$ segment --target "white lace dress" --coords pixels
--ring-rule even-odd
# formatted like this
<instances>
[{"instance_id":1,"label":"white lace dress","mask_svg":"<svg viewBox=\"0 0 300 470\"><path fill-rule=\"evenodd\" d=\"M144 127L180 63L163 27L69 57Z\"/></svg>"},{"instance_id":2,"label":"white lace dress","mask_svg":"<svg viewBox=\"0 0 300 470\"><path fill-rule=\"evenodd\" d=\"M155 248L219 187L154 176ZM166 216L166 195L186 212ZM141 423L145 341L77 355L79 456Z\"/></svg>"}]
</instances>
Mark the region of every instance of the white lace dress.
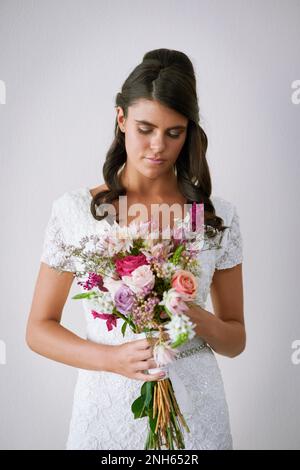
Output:
<instances>
[{"instance_id":1,"label":"white lace dress","mask_svg":"<svg viewBox=\"0 0 300 470\"><path fill-rule=\"evenodd\" d=\"M66 448L71 449L98 449L105 450L144 449L148 426L147 418L134 419L131 409L131 403L140 395L141 381L131 379L115 373L79 369L77 383L75 389L72 414ZM188 345L181 346L183 356L176 360L172 368L189 399L180 404L191 433L184 432L186 449L200 450L205 449L233 449L228 408L221 373L213 351L200 337L196 335ZM91 195L88 188L80 188L65 193L53 201L51 214L46 228L41 261L51 266L55 266L60 261L62 254L57 246L57 242L62 240L66 243L77 244L83 236L100 233L107 221L96 221L90 211ZM242 240L238 215L236 208L231 202L215 196L212 200L217 214L223 218L225 225L230 226L223 238L221 249L203 251L200 255L202 270L200 288L196 302L204 308L209 292L214 270L230 268L242 262ZM144 337L143 335L135 336L128 327L124 338L121 332L121 326L123 322L118 320L117 327L108 332L105 321L93 318L86 300L82 300L86 323L86 338L97 343L117 344ZM76 272L76 266L70 262L65 271ZM190 356L192 347L194 353Z\"/></svg>"}]
</instances>

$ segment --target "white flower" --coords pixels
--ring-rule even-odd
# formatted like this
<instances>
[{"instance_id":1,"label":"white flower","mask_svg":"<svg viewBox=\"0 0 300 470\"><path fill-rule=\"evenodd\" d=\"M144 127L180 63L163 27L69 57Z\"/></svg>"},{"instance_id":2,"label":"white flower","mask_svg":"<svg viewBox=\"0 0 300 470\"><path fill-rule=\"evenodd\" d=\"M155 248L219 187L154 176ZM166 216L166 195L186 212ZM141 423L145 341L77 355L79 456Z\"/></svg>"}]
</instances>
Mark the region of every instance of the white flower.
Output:
<instances>
[{"instance_id":1,"label":"white flower","mask_svg":"<svg viewBox=\"0 0 300 470\"><path fill-rule=\"evenodd\" d=\"M102 240L102 251L106 257L112 257L116 254L123 251L130 251L133 245L133 242L128 235L127 228L125 227L121 227L115 220L113 224L108 228L105 233Z\"/></svg>"},{"instance_id":2,"label":"white flower","mask_svg":"<svg viewBox=\"0 0 300 470\"><path fill-rule=\"evenodd\" d=\"M88 303L88 308L92 309L98 312L99 313L113 313L114 303L112 299L111 294L108 292L101 292L101 296L92 298L88 300L86 300Z\"/></svg>"},{"instance_id":3,"label":"white flower","mask_svg":"<svg viewBox=\"0 0 300 470\"><path fill-rule=\"evenodd\" d=\"M111 295L112 299L114 299L115 294L122 285L124 284L122 280L116 280L109 277L105 277L103 281L104 287L106 287Z\"/></svg>"},{"instance_id":4,"label":"white flower","mask_svg":"<svg viewBox=\"0 0 300 470\"><path fill-rule=\"evenodd\" d=\"M163 263L162 264L160 268L165 278L172 278L173 275L178 268L178 266L175 266L171 261L167 261Z\"/></svg>"},{"instance_id":5,"label":"white flower","mask_svg":"<svg viewBox=\"0 0 300 470\"><path fill-rule=\"evenodd\" d=\"M138 221L133 220L129 225L128 229L129 231L130 237L134 239L140 239L138 238L145 239L147 235L149 230L148 226L148 222Z\"/></svg>"},{"instance_id":6,"label":"white flower","mask_svg":"<svg viewBox=\"0 0 300 470\"><path fill-rule=\"evenodd\" d=\"M188 316L182 314L179 315L174 315L171 320L171 321L165 324L165 328L168 332L170 339L172 343L177 341L178 337L181 335L187 335L188 340L192 339L196 334L193 330L196 326L196 325L192 323Z\"/></svg>"}]
</instances>

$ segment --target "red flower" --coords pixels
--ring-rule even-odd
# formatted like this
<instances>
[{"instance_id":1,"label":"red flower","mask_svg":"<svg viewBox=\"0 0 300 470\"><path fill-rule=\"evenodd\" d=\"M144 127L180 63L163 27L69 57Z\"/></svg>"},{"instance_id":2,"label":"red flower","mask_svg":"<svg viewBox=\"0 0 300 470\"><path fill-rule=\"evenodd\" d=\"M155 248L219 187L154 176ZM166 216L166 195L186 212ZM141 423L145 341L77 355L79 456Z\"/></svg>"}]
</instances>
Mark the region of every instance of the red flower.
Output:
<instances>
[{"instance_id":1,"label":"red flower","mask_svg":"<svg viewBox=\"0 0 300 470\"><path fill-rule=\"evenodd\" d=\"M117 326L117 321L118 317L116 315L110 314L105 314L103 313L101 314L93 310L91 312L94 318L94 319L99 318L107 321L106 322L106 323L108 331L110 331L115 327Z\"/></svg>"},{"instance_id":2,"label":"red flower","mask_svg":"<svg viewBox=\"0 0 300 470\"><path fill-rule=\"evenodd\" d=\"M121 277L126 275L130 275L133 271L139 267L144 265L149 264L146 257L142 252L141 254L137 255L129 255L120 259L117 259L115 265L116 263L116 270Z\"/></svg>"},{"instance_id":3,"label":"red flower","mask_svg":"<svg viewBox=\"0 0 300 470\"><path fill-rule=\"evenodd\" d=\"M77 284L83 286L84 289L86 290L90 290L95 287L98 287L100 291L106 292L109 290L103 286L103 277L93 272L89 272L88 275L88 279L84 282L79 281Z\"/></svg>"}]
</instances>

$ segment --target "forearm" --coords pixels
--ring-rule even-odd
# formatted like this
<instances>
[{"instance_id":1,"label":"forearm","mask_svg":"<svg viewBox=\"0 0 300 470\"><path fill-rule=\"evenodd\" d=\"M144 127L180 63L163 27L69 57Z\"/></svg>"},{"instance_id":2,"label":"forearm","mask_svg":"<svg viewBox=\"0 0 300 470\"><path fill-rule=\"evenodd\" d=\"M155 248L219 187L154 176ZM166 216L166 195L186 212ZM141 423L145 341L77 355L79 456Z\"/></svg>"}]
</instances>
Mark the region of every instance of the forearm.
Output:
<instances>
[{"instance_id":1,"label":"forearm","mask_svg":"<svg viewBox=\"0 0 300 470\"><path fill-rule=\"evenodd\" d=\"M81 338L64 327L56 321L52 320L46 320L28 326L26 340L29 347L35 352L50 359L78 368L100 371L108 371L112 352L114 346L95 343L85 339Z\"/></svg>"},{"instance_id":2,"label":"forearm","mask_svg":"<svg viewBox=\"0 0 300 470\"><path fill-rule=\"evenodd\" d=\"M223 321L215 315L199 306L194 306L190 308L190 313L189 315L194 324L196 324L195 333L206 341L216 353L230 357L234 357L240 354L245 348L246 339L245 328L241 323L233 320L231 321Z\"/></svg>"}]
</instances>

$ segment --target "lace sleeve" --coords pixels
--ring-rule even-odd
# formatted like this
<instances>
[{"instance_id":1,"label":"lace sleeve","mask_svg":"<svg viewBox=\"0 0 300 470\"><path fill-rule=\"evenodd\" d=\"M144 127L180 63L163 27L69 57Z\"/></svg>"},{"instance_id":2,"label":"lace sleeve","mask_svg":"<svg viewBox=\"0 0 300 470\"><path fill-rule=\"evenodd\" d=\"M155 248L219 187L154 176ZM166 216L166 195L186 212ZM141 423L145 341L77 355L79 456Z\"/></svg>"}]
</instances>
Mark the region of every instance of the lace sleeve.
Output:
<instances>
[{"instance_id":1,"label":"lace sleeve","mask_svg":"<svg viewBox=\"0 0 300 470\"><path fill-rule=\"evenodd\" d=\"M75 264L71 258L66 259L64 247L65 242L58 209L58 202L56 199L52 204L51 214L46 227L41 258L40 256L40 261L46 263L51 267L61 271L75 272L76 270Z\"/></svg>"},{"instance_id":2,"label":"lace sleeve","mask_svg":"<svg viewBox=\"0 0 300 470\"><path fill-rule=\"evenodd\" d=\"M243 259L243 241L241 233L240 226L239 216L237 212L235 205L233 209L233 214L232 221L228 229L225 229L228 231L227 236L225 239L224 248L220 256L217 260L215 265L216 269L224 269L233 267L238 264L242 263Z\"/></svg>"}]
</instances>

